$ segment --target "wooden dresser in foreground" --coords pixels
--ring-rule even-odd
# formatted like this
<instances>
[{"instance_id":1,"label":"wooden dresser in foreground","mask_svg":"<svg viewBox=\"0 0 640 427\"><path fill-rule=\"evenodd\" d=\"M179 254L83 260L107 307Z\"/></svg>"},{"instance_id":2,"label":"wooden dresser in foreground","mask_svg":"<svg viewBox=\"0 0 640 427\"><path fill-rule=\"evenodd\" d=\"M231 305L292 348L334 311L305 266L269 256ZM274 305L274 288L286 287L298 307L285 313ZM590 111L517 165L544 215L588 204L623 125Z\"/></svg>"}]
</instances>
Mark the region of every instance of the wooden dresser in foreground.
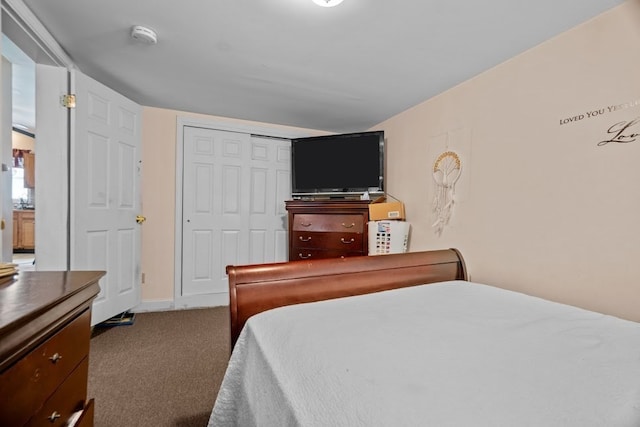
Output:
<instances>
[{"instance_id":1,"label":"wooden dresser in foreground","mask_svg":"<svg viewBox=\"0 0 640 427\"><path fill-rule=\"evenodd\" d=\"M88 359L91 330L91 305L99 290L98 280L106 273L101 271L63 271L59 272L22 272L13 278L7 278L0 280L0 426L93 426L93 399L87 400Z\"/></svg>"},{"instance_id":2,"label":"wooden dresser in foreground","mask_svg":"<svg viewBox=\"0 0 640 427\"><path fill-rule=\"evenodd\" d=\"M369 218L369 200L317 200L313 201L301 200L285 201L288 214L289 240L289 260L335 258L368 255L368 240L367 225Z\"/></svg>"}]
</instances>

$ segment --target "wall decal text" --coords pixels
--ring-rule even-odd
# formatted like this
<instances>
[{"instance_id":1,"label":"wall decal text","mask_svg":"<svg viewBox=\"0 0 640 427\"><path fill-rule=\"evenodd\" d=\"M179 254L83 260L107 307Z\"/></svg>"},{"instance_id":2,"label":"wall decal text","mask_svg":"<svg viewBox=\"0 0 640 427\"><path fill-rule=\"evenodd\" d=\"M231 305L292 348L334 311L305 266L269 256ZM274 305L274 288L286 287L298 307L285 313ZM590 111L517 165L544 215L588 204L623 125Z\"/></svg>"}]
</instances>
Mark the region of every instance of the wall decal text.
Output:
<instances>
[{"instance_id":1,"label":"wall decal text","mask_svg":"<svg viewBox=\"0 0 640 427\"><path fill-rule=\"evenodd\" d=\"M611 105L604 107L592 110L586 111L586 112L569 117L563 118L558 121L561 126L568 124L578 122L582 120L591 118L617 111L637 106L640 106L640 99L636 99L636 100L620 104L615 105Z\"/></svg>"},{"instance_id":2,"label":"wall decal text","mask_svg":"<svg viewBox=\"0 0 640 427\"><path fill-rule=\"evenodd\" d=\"M639 117L629 121L622 121L611 125L607 131L609 139L603 140L596 145L601 146L611 143L628 143L635 142L640 136L640 117Z\"/></svg>"}]
</instances>

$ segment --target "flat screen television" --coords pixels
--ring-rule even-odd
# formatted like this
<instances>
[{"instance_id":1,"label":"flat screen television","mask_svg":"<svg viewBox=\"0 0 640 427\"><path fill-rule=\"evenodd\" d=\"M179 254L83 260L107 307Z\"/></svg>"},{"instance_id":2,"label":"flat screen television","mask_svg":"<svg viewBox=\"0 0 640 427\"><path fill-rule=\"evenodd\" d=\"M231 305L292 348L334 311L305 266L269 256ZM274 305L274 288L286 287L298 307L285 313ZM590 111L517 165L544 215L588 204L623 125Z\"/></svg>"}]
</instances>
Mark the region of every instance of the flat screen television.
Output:
<instances>
[{"instance_id":1,"label":"flat screen television","mask_svg":"<svg viewBox=\"0 0 640 427\"><path fill-rule=\"evenodd\" d=\"M362 194L366 192L377 194L384 192L384 131L363 132L292 139L291 151L292 197L297 198L319 196L342 197L350 195Z\"/></svg>"}]
</instances>

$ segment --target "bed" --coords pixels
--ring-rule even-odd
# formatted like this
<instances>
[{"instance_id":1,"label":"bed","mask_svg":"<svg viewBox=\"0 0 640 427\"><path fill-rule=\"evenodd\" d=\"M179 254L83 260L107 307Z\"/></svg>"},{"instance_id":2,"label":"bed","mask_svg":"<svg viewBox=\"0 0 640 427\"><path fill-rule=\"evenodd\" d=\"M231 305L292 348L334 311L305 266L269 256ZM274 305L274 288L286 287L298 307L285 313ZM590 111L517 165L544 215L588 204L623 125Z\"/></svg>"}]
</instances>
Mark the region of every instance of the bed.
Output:
<instances>
[{"instance_id":1,"label":"bed","mask_svg":"<svg viewBox=\"0 0 640 427\"><path fill-rule=\"evenodd\" d=\"M229 267L231 335L233 352L208 425L213 426L604 426L640 427L640 324L479 283L469 282L462 255L455 249L442 250L378 256Z\"/></svg>"}]
</instances>

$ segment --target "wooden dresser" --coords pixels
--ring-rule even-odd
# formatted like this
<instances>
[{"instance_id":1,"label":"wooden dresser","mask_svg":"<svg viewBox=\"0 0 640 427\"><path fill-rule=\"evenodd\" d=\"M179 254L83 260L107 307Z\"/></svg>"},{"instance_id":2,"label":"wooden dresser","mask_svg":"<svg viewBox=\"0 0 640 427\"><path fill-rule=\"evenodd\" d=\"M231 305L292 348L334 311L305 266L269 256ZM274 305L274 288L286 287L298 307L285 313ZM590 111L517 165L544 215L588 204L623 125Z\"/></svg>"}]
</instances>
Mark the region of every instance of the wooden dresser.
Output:
<instances>
[{"instance_id":1,"label":"wooden dresser","mask_svg":"<svg viewBox=\"0 0 640 427\"><path fill-rule=\"evenodd\" d=\"M91 329L91 305L99 290L98 280L106 273L101 271L64 271L58 272L21 272L16 277L0 280L0 426L93 426L93 399L87 400L88 361Z\"/></svg>"},{"instance_id":2,"label":"wooden dresser","mask_svg":"<svg viewBox=\"0 0 640 427\"><path fill-rule=\"evenodd\" d=\"M369 201L353 200L326 200L312 201L295 200L285 202L288 213L289 243L289 260L332 258L368 255L368 242L367 223L369 219Z\"/></svg>"}]
</instances>

